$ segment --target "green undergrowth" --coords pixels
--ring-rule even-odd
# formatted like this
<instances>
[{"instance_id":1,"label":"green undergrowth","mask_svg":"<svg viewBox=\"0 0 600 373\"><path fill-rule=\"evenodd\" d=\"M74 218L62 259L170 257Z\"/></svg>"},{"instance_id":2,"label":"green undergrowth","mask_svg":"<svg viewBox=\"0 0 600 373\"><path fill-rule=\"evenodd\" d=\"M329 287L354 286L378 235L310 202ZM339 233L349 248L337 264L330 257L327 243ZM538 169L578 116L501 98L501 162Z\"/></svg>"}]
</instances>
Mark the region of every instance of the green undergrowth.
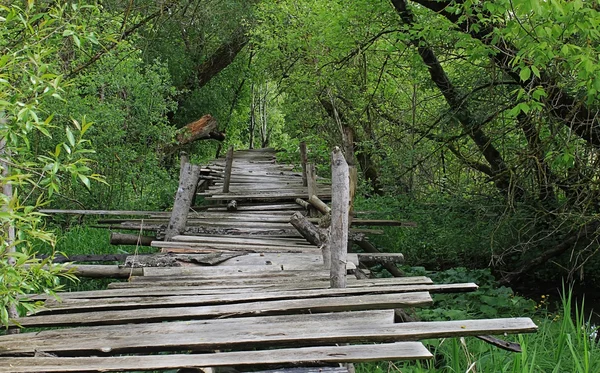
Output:
<instances>
[{"instance_id":1,"label":"green undergrowth","mask_svg":"<svg viewBox=\"0 0 600 373\"><path fill-rule=\"evenodd\" d=\"M462 372L497 373L501 372L522 373L546 372L559 373L565 372L574 373L593 373L600 372L600 344L591 337L592 333L598 332L597 327L592 326L582 311L584 305L575 303L569 290L560 302L560 309L552 314L545 307L547 303L542 300L538 306L533 318L539 329L536 333L513 336L498 336L503 339L519 343L522 349L521 353L509 352L490 345L473 337L436 339L422 341L434 355L432 360L413 362L381 362L356 364L357 373L387 373L392 372L415 373L426 372L455 373ZM444 320L446 315L437 318ZM477 311L471 314L477 315Z\"/></svg>"}]
</instances>

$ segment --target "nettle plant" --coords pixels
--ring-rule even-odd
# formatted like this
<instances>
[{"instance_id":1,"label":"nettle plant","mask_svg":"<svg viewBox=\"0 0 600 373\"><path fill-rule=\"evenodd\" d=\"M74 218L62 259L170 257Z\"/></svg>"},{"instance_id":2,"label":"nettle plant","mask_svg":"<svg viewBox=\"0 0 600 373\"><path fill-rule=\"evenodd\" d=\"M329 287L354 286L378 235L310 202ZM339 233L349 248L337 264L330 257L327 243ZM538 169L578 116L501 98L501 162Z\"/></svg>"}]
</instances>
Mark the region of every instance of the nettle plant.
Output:
<instances>
[{"instance_id":1,"label":"nettle plant","mask_svg":"<svg viewBox=\"0 0 600 373\"><path fill-rule=\"evenodd\" d=\"M78 48L82 47L81 38L90 37L81 26L90 13L97 9L88 6L80 8L70 4L36 5L29 0L23 8L17 5L0 5L0 160L2 192L0 196L0 222L2 230L0 236L0 322L6 326L18 314L34 311L38 306L34 303L25 302L23 295L30 293L43 293L52 294L60 288L59 276L75 277L60 266L52 265L52 257L42 260L36 259L32 250L34 244L42 242L54 247L56 238L44 227L41 214L35 210L48 202L56 193L60 193L62 181L69 176L90 188L90 180L103 180L88 167L87 154L92 152L89 142L83 137L92 124L84 119L72 119L70 123L61 125L65 129L57 131L58 124L53 123L53 115L45 110L45 104L51 100L62 100L61 93L68 84L59 72L58 52L67 42L72 43ZM51 131L62 134L62 139L54 138L56 145L52 152L38 150L36 143L39 137L51 137ZM91 40L98 40L92 35Z\"/></svg>"}]
</instances>

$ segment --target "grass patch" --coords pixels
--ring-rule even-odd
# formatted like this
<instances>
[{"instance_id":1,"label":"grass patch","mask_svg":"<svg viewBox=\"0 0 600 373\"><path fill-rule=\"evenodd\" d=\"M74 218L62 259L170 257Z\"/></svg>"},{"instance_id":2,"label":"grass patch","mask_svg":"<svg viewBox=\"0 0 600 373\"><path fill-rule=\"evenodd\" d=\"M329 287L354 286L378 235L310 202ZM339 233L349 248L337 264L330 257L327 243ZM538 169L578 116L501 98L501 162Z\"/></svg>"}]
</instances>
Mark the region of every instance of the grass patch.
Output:
<instances>
[{"instance_id":1,"label":"grass patch","mask_svg":"<svg viewBox=\"0 0 600 373\"><path fill-rule=\"evenodd\" d=\"M424 343L435 356L432 361L409 362L383 362L356 364L356 373L386 373L391 372L414 373L428 372L453 373L463 372L494 373L524 373L545 372L560 373L564 372L575 373L593 373L600 372L600 344L594 341L591 335L598 328L591 325L582 312L583 306L574 304L571 291L566 291L561 301L561 310L554 315L541 310L534 319L539 328L538 333L503 337L505 339L521 344L523 353L513 353L499 349L475 338L461 338L424 340Z\"/></svg>"}]
</instances>

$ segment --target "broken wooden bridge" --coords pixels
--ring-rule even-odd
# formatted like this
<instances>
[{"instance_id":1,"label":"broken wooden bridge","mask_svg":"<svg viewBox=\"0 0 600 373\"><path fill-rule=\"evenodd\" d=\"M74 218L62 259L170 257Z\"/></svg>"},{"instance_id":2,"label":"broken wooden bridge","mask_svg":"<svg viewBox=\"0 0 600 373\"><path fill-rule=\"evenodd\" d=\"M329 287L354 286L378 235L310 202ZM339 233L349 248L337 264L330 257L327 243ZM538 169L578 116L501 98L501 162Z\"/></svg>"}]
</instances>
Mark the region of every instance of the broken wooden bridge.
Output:
<instances>
[{"instance_id":1,"label":"broken wooden bridge","mask_svg":"<svg viewBox=\"0 0 600 373\"><path fill-rule=\"evenodd\" d=\"M172 213L145 212L142 219L111 220L106 223L118 227L156 230L162 239L150 243L161 251L153 257L130 257L127 265L114 271L115 276L126 275L128 282L114 282L105 290L61 293L59 301L39 294L31 300L45 302L42 311L13 321L26 328L22 334L0 336L0 372L106 372L198 369L231 366L243 371L287 367L318 367L316 371L306 368L302 372L342 372L348 370L338 364L382 360L432 359L432 354L420 341L424 339L533 332L537 328L529 318L515 318L429 322L403 322L397 318L395 310L432 305L432 293L474 291L478 286L472 283L436 284L426 277L371 278L363 263L382 262L389 267L403 259L399 254L346 253L347 241L363 242L361 247L374 251L363 235L375 232L368 226L400 223L359 219L357 214L348 214L348 194L345 164L334 159L332 185L316 177L313 166L304 164L305 172L295 172L293 166L277 164L273 149L233 151L201 168L183 161L180 176L180 184ZM195 194L215 203L200 210L193 207Z\"/></svg>"}]
</instances>

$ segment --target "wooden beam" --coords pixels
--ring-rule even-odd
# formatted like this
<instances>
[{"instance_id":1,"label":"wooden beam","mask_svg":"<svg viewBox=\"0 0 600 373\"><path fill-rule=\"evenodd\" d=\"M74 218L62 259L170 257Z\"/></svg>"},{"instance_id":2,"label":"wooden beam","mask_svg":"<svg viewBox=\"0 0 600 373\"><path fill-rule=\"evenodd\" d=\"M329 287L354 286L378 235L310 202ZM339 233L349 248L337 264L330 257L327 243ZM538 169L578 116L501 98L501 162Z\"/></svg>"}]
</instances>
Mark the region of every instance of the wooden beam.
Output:
<instances>
[{"instance_id":1,"label":"wooden beam","mask_svg":"<svg viewBox=\"0 0 600 373\"><path fill-rule=\"evenodd\" d=\"M223 188L222 191L224 193L229 193L229 192L231 177L233 158L234 157L233 152L233 146L230 146L230 147L226 155L226 164L224 174Z\"/></svg>"},{"instance_id":2,"label":"wooden beam","mask_svg":"<svg viewBox=\"0 0 600 373\"><path fill-rule=\"evenodd\" d=\"M111 372L139 370L150 371L195 367L243 366L290 363L295 364L334 363L361 362L385 360L405 360L428 359L432 358L431 353L419 342L399 342L390 344L372 345L359 345L295 348L272 350L225 352L202 354L182 354L110 357L59 357L5 358L0 368L0 373L37 373L41 371L49 373L84 372Z\"/></svg>"},{"instance_id":3,"label":"wooden beam","mask_svg":"<svg viewBox=\"0 0 600 373\"><path fill-rule=\"evenodd\" d=\"M179 182L179 186L176 194L173 209L169 223L165 231L165 240L169 240L174 236L183 232L185 228L187 221L189 210L192 204L195 191L199 179L200 171L200 166L190 164L186 163L183 168L182 172L180 173L181 177Z\"/></svg>"},{"instance_id":4,"label":"wooden beam","mask_svg":"<svg viewBox=\"0 0 600 373\"><path fill-rule=\"evenodd\" d=\"M124 245L147 246L151 246L152 241L156 240L156 237L147 236L143 236L136 234L125 234L117 232L111 232L110 239L110 245Z\"/></svg>"},{"instance_id":5,"label":"wooden beam","mask_svg":"<svg viewBox=\"0 0 600 373\"><path fill-rule=\"evenodd\" d=\"M301 166L302 164L302 185L304 186L308 186L307 169L308 158L307 155L307 149L306 144L303 140L300 144Z\"/></svg>"},{"instance_id":6,"label":"wooden beam","mask_svg":"<svg viewBox=\"0 0 600 373\"><path fill-rule=\"evenodd\" d=\"M335 288L342 288L346 287L346 270L348 235L348 229L349 199L350 195L349 186L349 171L348 166L339 147L335 147L332 153L332 202L331 217L330 236L329 240L331 253L331 269L330 274L331 282L331 286Z\"/></svg>"},{"instance_id":7,"label":"wooden beam","mask_svg":"<svg viewBox=\"0 0 600 373\"><path fill-rule=\"evenodd\" d=\"M413 292L415 293L366 295L295 300L285 300L224 305L189 307L151 308L138 308L134 313L129 310L42 315L17 318L13 324L31 327L82 326L158 322L173 320L193 320L226 317L233 315L241 317L245 316L279 314L319 313L400 308L426 306L432 304L432 300L428 292ZM277 279L278 283L284 279Z\"/></svg>"}]
</instances>

